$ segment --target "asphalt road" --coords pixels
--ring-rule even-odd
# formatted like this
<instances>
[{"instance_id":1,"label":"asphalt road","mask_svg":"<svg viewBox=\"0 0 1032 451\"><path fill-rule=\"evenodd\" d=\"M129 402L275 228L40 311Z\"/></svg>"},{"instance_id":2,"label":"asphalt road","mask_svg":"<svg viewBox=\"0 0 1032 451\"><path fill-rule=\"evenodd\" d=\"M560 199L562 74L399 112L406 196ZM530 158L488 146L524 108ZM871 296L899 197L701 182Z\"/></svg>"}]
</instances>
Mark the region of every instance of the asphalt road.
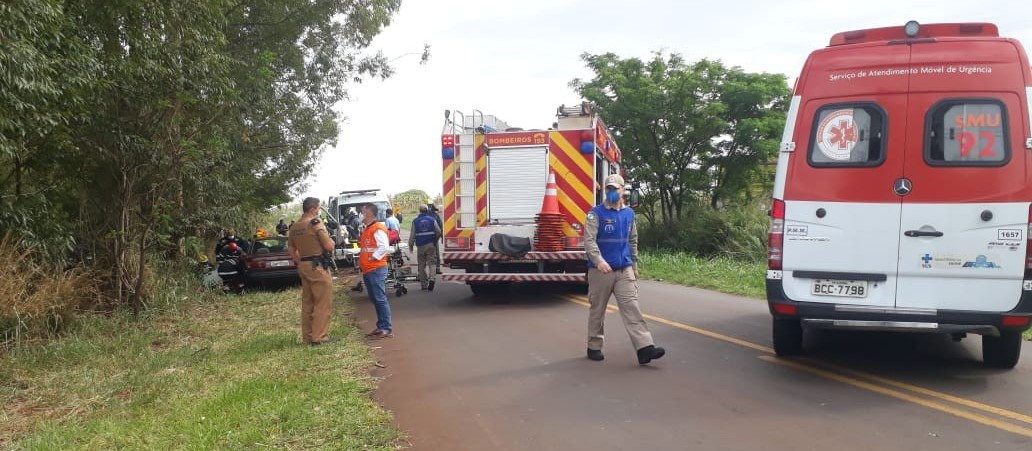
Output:
<instances>
[{"instance_id":1,"label":"asphalt road","mask_svg":"<svg viewBox=\"0 0 1032 451\"><path fill-rule=\"evenodd\" d=\"M396 337L371 343L384 368L376 373L384 378L376 398L394 413L397 425L407 432L414 450L751 450L1032 450L1032 346L1026 342L1023 362L1012 371L988 370L980 365L979 336L955 344L946 337L873 333L824 333L808 337L808 358L775 359L770 348L770 319L765 302L655 282L640 283L642 306L658 345L666 347L667 356L647 367L639 366L617 313L607 314L606 361L594 362L584 358L587 310L585 296L520 286L504 297L474 298L464 284L439 283L434 293L421 292L416 284L401 299L390 294ZM365 296L357 296L360 327L371 330L376 318Z\"/></svg>"}]
</instances>

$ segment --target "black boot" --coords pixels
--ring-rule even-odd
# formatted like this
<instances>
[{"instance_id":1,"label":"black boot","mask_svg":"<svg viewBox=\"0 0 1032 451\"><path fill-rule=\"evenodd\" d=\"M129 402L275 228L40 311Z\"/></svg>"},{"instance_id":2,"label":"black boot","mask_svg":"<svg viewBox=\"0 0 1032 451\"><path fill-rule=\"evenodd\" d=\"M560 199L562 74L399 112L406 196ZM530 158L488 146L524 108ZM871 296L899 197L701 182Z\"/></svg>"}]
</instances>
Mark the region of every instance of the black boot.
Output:
<instances>
[{"instance_id":1,"label":"black boot","mask_svg":"<svg viewBox=\"0 0 1032 451\"><path fill-rule=\"evenodd\" d=\"M657 347L650 345L637 350L638 363L641 365L645 365L649 363L653 360L657 360L665 355L665 348Z\"/></svg>"},{"instance_id":2,"label":"black boot","mask_svg":"<svg viewBox=\"0 0 1032 451\"><path fill-rule=\"evenodd\" d=\"M435 282L436 281L432 280L428 282L428 291L433 291L435 286Z\"/></svg>"},{"instance_id":3,"label":"black boot","mask_svg":"<svg viewBox=\"0 0 1032 451\"><path fill-rule=\"evenodd\" d=\"M596 361L600 361L604 360L604 356L601 350L587 349L587 357L591 360Z\"/></svg>"}]
</instances>

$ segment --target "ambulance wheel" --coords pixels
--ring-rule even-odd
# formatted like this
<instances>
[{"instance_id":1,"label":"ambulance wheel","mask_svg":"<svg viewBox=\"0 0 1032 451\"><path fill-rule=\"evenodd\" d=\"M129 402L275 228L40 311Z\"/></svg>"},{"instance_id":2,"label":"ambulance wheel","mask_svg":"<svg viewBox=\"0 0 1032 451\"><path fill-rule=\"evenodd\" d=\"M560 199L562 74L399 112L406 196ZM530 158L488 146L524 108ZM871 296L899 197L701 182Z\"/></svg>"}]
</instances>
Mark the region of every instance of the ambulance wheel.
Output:
<instances>
[{"instance_id":1,"label":"ambulance wheel","mask_svg":"<svg viewBox=\"0 0 1032 451\"><path fill-rule=\"evenodd\" d=\"M773 345L776 355L781 356L788 356L801 354L803 345L803 331L799 319L784 319L774 318L772 328Z\"/></svg>"},{"instance_id":2,"label":"ambulance wheel","mask_svg":"<svg viewBox=\"0 0 1032 451\"><path fill-rule=\"evenodd\" d=\"M1011 331L1002 331L998 337L983 335L982 340L983 361L986 366L995 368L1010 369L1016 365L1019 359L1022 345L1022 339L1021 332Z\"/></svg>"}]
</instances>

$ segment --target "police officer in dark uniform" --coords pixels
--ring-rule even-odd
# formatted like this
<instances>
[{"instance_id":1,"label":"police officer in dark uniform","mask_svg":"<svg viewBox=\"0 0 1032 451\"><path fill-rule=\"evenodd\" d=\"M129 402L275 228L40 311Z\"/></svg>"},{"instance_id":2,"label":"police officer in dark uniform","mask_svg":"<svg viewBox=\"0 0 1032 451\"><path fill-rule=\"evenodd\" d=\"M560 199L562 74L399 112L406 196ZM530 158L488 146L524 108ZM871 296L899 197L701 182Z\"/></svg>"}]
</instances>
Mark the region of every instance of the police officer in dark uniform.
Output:
<instances>
[{"instance_id":1,"label":"police officer in dark uniform","mask_svg":"<svg viewBox=\"0 0 1032 451\"><path fill-rule=\"evenodd\" d=\"M301 218L290 226L288 234L288 250L296 265L302 284L302 342L314 345L337 341L327 336L332 313L332 277L330 271L330 258L328 253L333 250L334 244L323 223L319 220L320 202L318 198L311 197L304 199L302 206L304 211Z\"/></svg>"}]
</instances>

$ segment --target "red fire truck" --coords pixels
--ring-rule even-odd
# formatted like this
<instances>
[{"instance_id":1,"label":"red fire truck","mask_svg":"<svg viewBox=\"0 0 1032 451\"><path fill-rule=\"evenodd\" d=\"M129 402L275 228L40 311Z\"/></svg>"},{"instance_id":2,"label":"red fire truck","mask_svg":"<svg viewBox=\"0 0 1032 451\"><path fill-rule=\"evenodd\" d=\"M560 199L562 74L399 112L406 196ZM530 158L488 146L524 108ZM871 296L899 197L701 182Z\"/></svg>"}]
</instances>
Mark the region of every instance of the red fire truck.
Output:
<instances>
[{"instance_id":1,"label":"red fire truck","mask_svg":"<svg viewBox=\"0 0 1032 451\"><path fill-rule=\"evenodd\" d=\"M468 116L458 111L447 111L441 140L443 167L443 264L463 272L448 271L441 276L444 281L465 281L476 295L504 290L513 282L586 284L586 259L583 243L583 226L587 211L601 201L603 180L610 174L622 173L620 166L621 153L614 139L589 103L585 102L572 107L559 106L554 126L546 130L526 130L510 127L499 119L475 110ZM537 244L525 255L516 257L489 250L489 240L496 234L533 239L540 230L538 221L550 176L554 175L559 215L561 219L561 243L546 250Z\"/></svg>"}]
</instances>

